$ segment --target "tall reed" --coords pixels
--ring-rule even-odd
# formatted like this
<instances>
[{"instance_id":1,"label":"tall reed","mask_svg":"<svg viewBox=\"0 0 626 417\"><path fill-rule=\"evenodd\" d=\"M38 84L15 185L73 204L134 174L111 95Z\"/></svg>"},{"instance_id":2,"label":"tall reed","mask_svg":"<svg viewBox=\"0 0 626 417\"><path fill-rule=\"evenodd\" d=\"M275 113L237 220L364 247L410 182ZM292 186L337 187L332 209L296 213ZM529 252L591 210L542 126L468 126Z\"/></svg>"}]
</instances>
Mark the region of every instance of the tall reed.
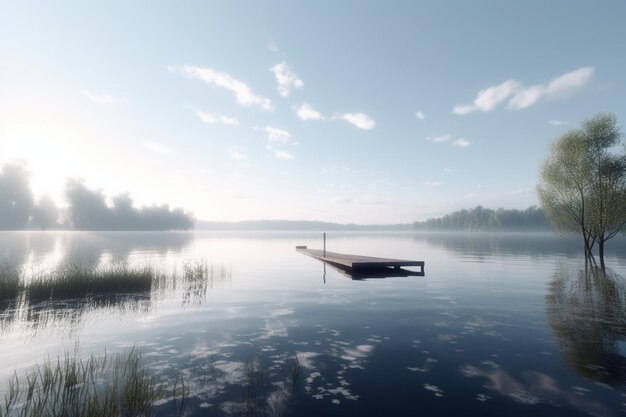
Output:
<instances>
[{"instance_id":1,"label":"tall reed","mask_svg":"<svg viewBox=\"0 0 626 417\"><path fill-rule=\"evenodd\" d=\"M20 279L20 272L18 268L12 265L5 263L0 263L0 308L3 301L12 300L16 299L22 289L22 285Z\"/></svg>"},{"instance_id":2,"label":"tall reed","mask_svg":"<svg viewBox=\"0 0 626 417\"><path fill-rule=\"evenodd\" d=\"M132 268L122 263L122 265L113 265L101 268L89 269L75 265L68 265L50 274L41 274L34 277L23 288L27 303L34 303L54 299L64 299L79 298L91 295L107 293L121 293L150 291L156 271L150 267L136 267Z\"/></svg>"},{"instance_id":3,"label":"tall reed","mask_svg":"<svg viewBox=\"0 0 626 417\"><path fill-rule=\"evenodd\" d=\"M87 359L79 359L75 354L44 363L25 373L21 376L16 372L10 379L3 399L0 403L0 417L117 417L148 416L153 414L153 403L161 397L163 389L142 365L141 355L133 348L127 355L118 355L110 359L106 355L99 357L92 356Z\"/></svg>"}]
</instances>

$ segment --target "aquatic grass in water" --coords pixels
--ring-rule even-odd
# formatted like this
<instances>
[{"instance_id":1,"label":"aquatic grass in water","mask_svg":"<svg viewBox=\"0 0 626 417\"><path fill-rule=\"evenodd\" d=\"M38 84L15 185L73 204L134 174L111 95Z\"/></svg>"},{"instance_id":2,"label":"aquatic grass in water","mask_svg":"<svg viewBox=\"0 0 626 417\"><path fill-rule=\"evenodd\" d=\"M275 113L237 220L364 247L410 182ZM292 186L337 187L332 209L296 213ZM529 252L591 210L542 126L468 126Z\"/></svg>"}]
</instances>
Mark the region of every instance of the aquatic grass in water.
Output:
<instances>
[{"instance_id":1,"label":"aquatic grass in water","mask_svg":"<svg viewBox=\"0 0 626 417\"><path fill-rule=\"evenodd\" d=\"M0 403L0 417L32 417L39 416L96 417L147 416L152 414L154 402L161 398L163 389L142 365L141 355L133 349L126 355L119 355L110 360L106 354L101 357L92 356L86 360L78 359L76 355L66 355L64 359L49 361L20 376L16 372L9 381L4 398Z\"/></svg>"},{"instance_id":2,"label":"aquatic grass in water","mask_svg":"<svg viewBox=\"0 0 626 417\"><path fill-rule=\"evenodd\" d=\"M15 300L18 296L22 288L19 269L9 264L4 263L0 265L0 308L2 301Z\"/></svg>"},{"instance_id":3,"label":"aquatic grass in water","mask_svg":"<svg viewBox=\"0 0 626 417\"><path fill-rule=\"evenodd\" d=\"M134 311L148 311L156 299L181 290L183 305L200 305L204 303L209 289L222 284L232 278L232 269L224 264L214 264L202 259L198 258L185 261L170 270L162 264L153 262L140 265L114 264L93 268L81 266L80 263L66 263L54 269L33 275L23 274L23 269L11 264L0 262L0 332L4 332L14 323L17 316L28 322L34 332L56 322L66 320L77 324L84 313L98 308Z\"/></svg>"},{"instance_id":4,"label":"aquatic grass in water","mask_svg":"<svg viewBox=\"0 0 626 417\"><path fill-rule=\"evenodd\" d=\"M26 300L30 304L55 299L65 299L80 298L92 295L111 293L121 293L144 292L150 291L154 279L157 274L156 270L148 266L136 268L131 268L125 265L114 265L97 269L87 269L75 265L71 265L50 274L44 274L34 277L25 285L23 290Z\"/></svg>"},{"instance_id":5,"label":"aquatic grass in water","mask_svg":"<svg viewBox=\"0 0 626 417\"><path fill-rule=\"evenodd\" d=\"M232 276L231 268L222 264L213 264L201 259L186 261L182 266L182 271L167 271L161 267L149 265L131 267L125 264L110 265L98 268L86 268L76 264L68 264L52 271L38 274L28 279L24 278L19 270L10 264L0 264L0 302L9 300L16 301L23 295L27 305L55 299L74 299L107 294L125 294L142 292L174 290L179 286L183 288L185 303L202 301L206 296L207 289L212 288L215 284L229 280Z\"/></svg>"},{"instance_id":6,"label":"aquatic grass in water","mask_svg":"<svg viewBox=\"0 0 626 417\"><path fill-rule=\"evenodd\" d=\"M183 304L194 304L199 305L203 303L206 299L207 290L214 287L215 283L221 283L231 279L232 273L230 268L222 264L217 265L208 263L206 260L197 259L185 262L183 266L183 270L181 279L183 287Z\"/></svg>"}]
</instances>

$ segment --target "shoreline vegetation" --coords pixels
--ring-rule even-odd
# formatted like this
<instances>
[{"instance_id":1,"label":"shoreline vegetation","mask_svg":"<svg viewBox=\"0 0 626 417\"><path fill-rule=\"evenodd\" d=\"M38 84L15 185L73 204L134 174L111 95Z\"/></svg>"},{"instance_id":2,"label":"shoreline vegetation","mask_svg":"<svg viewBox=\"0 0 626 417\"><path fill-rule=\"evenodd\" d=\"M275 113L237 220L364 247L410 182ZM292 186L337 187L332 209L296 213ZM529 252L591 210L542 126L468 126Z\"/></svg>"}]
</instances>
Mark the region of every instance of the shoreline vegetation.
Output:
<instances>
[{"instance_id":1,"label":"shoreline vegetation","mask_svg":"<svg viewBox=\"0 0 626 417\"><path fill-rule=\"evenodd\" d=\"M624 146L624 134L614 114L600 113L595 116L583 121L580 128L566 131L550 145L549 153L540 170L540 182L537 188L538 196L548 218L557 230L577 233L581 234L586 263L597 266L596 253L598 257L601 269L605 272L605 243L619 234L626 232L626 150L617 150Z\"/></svg>"},{"instance_id":2,"label":"shoreline vegetation","mask_svg":"<svg viewBox=\"0 0 626 417\"><path fill-rule=\"evenodd\" d=\"M328 222L301 220L254 220L231 222L197 221L195 230L206 231L553 231L552 227L548 222L541 208L533 206L523 210L513 209L491 209L478 206L473 208L456 211L444 216L411 223L385 224L345 224Z\"/></svg>"},{"instance_id":3,"label":"shoreline vegetation","mask_svg":"<svg viewBox=\"0 0 626 417\"><path fill-rule=\"evenodd\" d=\"M81 299L110 295L148 294L152 291L161 291L178 286L190 294L206 294L208 286L212 287L214 283L226 281L232 278L231 268L221 264L215 265L200 259L184 261L179 270L171 270L155 265L144 265L130 266L124 263L107 265L100 267L85 267L78 264L66 263L50 271L41 272L27 277L20 268L7 263L0 264L0 303L10 303L32 305L49 301Z\"/></svg>"},{"instance_id":4,"label":"shoreline vegetation","mask_svg":"<svg viewBox=\"0 0 626 417\"><path fill-rule=\"evenodd\" d=\"M158 374L143 358L140 351L134 347L125 353L92 355L82 359L76 350L54 360L49 358L43 362L19 373L15 372L4 382L4 394L0 401L0 417L30 417L53 416L108 417L114 416L145 417L165 414L176 416L188 415L192 407L197 406L197 396L202 392L212 392L217 383L218 370L214 367L195 377L204 381L200 387L194 377L183 372L175 372L170 375ZM285 415L288 405L296 394L301 376L302 365L297 353L286 358L277 380L269 380L262 356L254 356L242 362L243 371L239 380L232 383L233 393L238 400L229 402L229 414L245 417L279 417Z\"/></svg>"},{"instance_id":5,"label":"shoreline vegetation","mask_svg":"<svg viewBox=\"0 0 626 417\"><path fill-rule=\"evenodd\" d=\"M531 206L524 210L499 208L495 210L479 206L473 208L456 211L442 217L429 219L425 221L413 223L414 230L427 231L528 231L532 232L537 231L553 231L552 227L548 221L542 209L536 206Z\"/></svg>"},{"instance_id":6,"label":"shoreline vegetation","mask_svg":"<svg viewBox=\"0 0 626 417\"><path fill-rule=\"evenodd\" d=\"M0 380L0 417L80 416L85 417L126 416L187 415L191 407L198 407L199 396L216 390L223 382L220 367L211 360L203 375L191 375L181 369L164 372L143 359L140 352L134 348L118 354L79 355L77 344L74 352L68 351L55 359L50 358ZM103 296L130 297L176 291L182 292L182 305L201 303L208 289L232 279L231 266L211 263L203 258L188 259L171 268L154 264L130 266L124 263L93 267L67 263L45 272L29 274L18 267L0 263L0 308L7 308L5 318L30 308L50 310L54 314L55 309L79 313L84 304ZM232 415L251 416L278 416L283 414L296 393L301 373L301 365L297 352L289 354L278 374L268 375L266 365L269 360L261 354L240 362L243 370L240 380L229 383L234 400L229 402L229 411ZM38 318L35 310L24 315L29 320Z\"/></svg>"},{"instance_id":7,"label":"shoreline vegetation","mask_svg":"<svg viewBox=\"0 0 626 417\"><path fill-rule=\"evenodd\" d=\"M21 375L16 372L7 382L7 388L3 399L0 403L0 417L71 416L93 417L116 416L145 416L152 415L153 404L165 394L165 385L158 382L154 375L150 375L143 363L140 353L132 348L126 356L119 354L109 359L106 353L100 357L92 356L86 359L79 359L76 353L70 354L66 353L64 358L50 359Z\"/></svg>"},{"instance_id":8,"label":"shoreline vegetation","mask_svg":"<svg viewBox=\"0 0 626 417\"><path fill-rule=\"evenodd\" d=\"M58 230L128 230L135 231L142 230L149 231L188 230L193 228L195 221L193 214L180 208L170 209L168 204L136 207L129 193L123 193L109 198L100 190L93 190L87 187L82 180L70 179L66 182L64 193L66 207L59 208L49 196L44 195L36 202L30 184L30 177L25 167L20 164L6 164L0 168L0 230Z\"/></svg>"},{"instance_id":9,"label":"shoreline vegetation","mask_svg":"<svg viewBox=\"0 0 626 417\"><path fill-rule=\"evenodd\" d=\"M68 264L49 272L36 274L28 279L25 278L19 268L6 264L0 266L0 302L5 302L13 300L18 303L22 302L31 305L46 301L75 299L111 293L126 294L151 291L160 273L154 268L149 266L131 267L124 265L112 265L101 268L87 268L72 264Z\"/></svg>"}]
</instances>

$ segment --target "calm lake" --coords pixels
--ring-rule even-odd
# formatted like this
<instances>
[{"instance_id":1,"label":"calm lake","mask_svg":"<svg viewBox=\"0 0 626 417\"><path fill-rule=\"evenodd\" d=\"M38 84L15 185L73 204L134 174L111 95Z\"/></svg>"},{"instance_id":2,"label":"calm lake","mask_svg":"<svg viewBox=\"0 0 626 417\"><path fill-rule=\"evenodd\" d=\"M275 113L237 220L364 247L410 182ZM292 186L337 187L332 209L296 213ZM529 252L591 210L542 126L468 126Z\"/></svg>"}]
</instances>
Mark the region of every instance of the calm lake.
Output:
<instances>
[{"instance_id":1,"label":"calm lake","mask_svg":"<svg viewBox=\"0 0 626 417\"><path fill-rule=\"evenodd\" d=\"M585 272L579 237L563 238L551 234L329 233L326 248L336 252L425 261L425 276L356 279L294 250L296 245L322 248L321 233L210 233L160 233L0 232L0 261L20 266L25 280L69 262L96 268L105 264L156 265L174 276L188 262L206 261L212 270L205 282L176 280L144 294L87 300L68 300L25 307L9 303L0 304L0 391L10 375L74 350L85 356L126 352L135 345L147 367L166 384L184 376L189 389L182 415L237 415L245 387L251 384L251 373L258 389L261 414L303 416L461 415L506 416L617 416L626 414L626 280L626 244L620 240L608 242L607 264L611 271L604 277ZM159 416L179 415L180 410L165 398L157 408ZM290 374L290 365L296 357L299 364L296 377Z\"/></svg>"}]
</instances>

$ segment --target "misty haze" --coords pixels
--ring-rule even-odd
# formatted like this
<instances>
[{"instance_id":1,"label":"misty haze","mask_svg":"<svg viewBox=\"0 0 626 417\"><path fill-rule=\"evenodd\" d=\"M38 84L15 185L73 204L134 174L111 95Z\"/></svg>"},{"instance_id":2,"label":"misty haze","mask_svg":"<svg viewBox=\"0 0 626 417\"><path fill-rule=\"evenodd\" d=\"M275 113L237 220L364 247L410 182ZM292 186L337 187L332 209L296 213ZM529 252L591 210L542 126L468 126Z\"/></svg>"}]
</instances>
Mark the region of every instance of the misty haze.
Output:
<instances>
[{"instance_id":1,"label":"misty haze","mask_svg":"<svg viewBox=\"0 0 626 417\"><path fill-rule=\"evenodd\" d=\"M626 97L625 4L617 2L401 2L348 1L306 4L302 2L39 2L7 1L0 8L0 307L0 417L387 416L626 416Z\"/></svg>"}]
</instances>

